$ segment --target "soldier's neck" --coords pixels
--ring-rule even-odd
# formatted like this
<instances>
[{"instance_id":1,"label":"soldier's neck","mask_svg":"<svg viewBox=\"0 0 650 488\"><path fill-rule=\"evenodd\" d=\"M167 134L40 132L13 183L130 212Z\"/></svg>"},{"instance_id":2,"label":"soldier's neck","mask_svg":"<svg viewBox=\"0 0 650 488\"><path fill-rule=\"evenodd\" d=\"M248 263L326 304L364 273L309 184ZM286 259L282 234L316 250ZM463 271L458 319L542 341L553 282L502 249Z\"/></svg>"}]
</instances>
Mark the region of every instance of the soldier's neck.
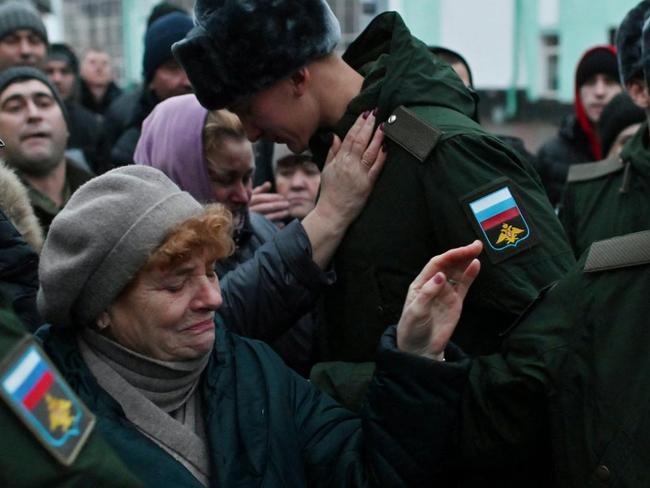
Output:
<instances>
[{"instance_id":1,"label":"soldier's neck","mask_svg":"<svg viewBox=\"0 0 650 488\"><path fill-rule=\"evenodd\" d=\"M359 73L342 60L339 56L332 55L313 64L315 78L318 82L318 90L321 112L320 127L334 127L343 116L351 100L360 93L364 79Z\"/></svg>"}]
</instances>

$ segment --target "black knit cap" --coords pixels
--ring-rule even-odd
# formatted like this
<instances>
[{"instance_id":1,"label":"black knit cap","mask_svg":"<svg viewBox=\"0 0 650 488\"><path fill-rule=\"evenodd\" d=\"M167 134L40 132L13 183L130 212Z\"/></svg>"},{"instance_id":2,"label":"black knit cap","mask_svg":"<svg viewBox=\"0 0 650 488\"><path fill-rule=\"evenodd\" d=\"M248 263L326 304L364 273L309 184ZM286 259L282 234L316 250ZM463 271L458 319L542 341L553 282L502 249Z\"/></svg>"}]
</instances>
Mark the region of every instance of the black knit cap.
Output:
<instances>
[{"instance_id":1,"label":"black knit cap","mask_svg":"<svg viewBox=\"0 0 650 488\"><path fill-rule=\"evenodd\" d=\"M166 62L173 58L171 48L174 43L184 38L193 26L193 22L190 16L184 13L178 12L173 12L160 17L149 26L145 34L143 62L143 74L147 84L152 80L157 69Z\"/></svg>"},{"instance_id":2,"label":"black knit cap","mask_svg":"<svg viewBox=\"0 0 650 488\"><path fill-rule=\"evenodd\" d=\"M644 23L646 15L650 12L650 0L643 0L628 12L618 28L616 36L616 42L618 62L621 80L623 86L634 78L643 78L643 68L641 38Z\"/></svg>"},{"instance_id":3,"label":"black knit cap","mask_svg":"<svg viewBox=\"0 0 650 488\"><path fill-rule=\"evenodd\" d=\"M79 63L76 55L68 45L61 43L54 43L49 46L47 60L53 60L62 61L66 63L77 77L79 72Z\"/></svg>"},{"instance_id":4,"label":"black knit cap","mask_svg":"<svg viewBox=\"0 0 650 488\"><path fill-rule=\"evenodd\" d=\"M48 44L48 37L46 28L37 11L29 5L23 2L10 1L0 5L0 39L1 39L13 32L22 29L28 29L34 32L42 39L44 43Z\"/></svg>"},{"instance_id":5,"label":"black knit cap","mask_svg":"<svg viewBox=\"0 0 650 488\"><path fill-rule=\"evenodd\" d=\"M247 98L272 85L313 61L332 52L340 38L340 25L325 0L197 0L194 9L197 25L182 41L176 43L172 48L174 55L184 68L202 105L211 110L222 108Z\"/></svg>"},{"instance_id":6,"label":"black knit cap","mask_svg":"<svg viewBox=\"0 0 650 488\"><path fill-rule=\"evenodd\" d=\"M632 125L643 122L646 116L644 110L635 104L626 92L622 92L614 97L606 106L602 112L598 124L598 129L602 147L603 155L607 155L616 138L623 130Z\"/></svg>"},{"instance_id":7,"label":"black knit cap","mask_svg":"<svg viewBox=\"0 0 650 488\"><path fill-rule=\"evenodd\" d=\"M611 50L604 46L591 50L588 54L583 57L578 66L576 72L576 86L580 87L588 81L593 75L601 74L610 75L613 79L618 81L620 79L618 69L616 54Z\"/></svg>"},{"instance_id":8,"label":"black knit cap","mask_svg":"<svg viewBox=\"0 0 650 488\"><path fill-rule=\"evenodd\" d=\"M429 50L434 54L444 59L449 59L449 64L456 63L460 63L464 65L467 71L469 78L469 86L473 89L473 77L472 72L468 63L464 57L459 53L448 48L440 46L429 46Z\"/></svg>"},{"instance_id":9,"label":"black knit cap","mask_svg":"<svg viewBox=\"0 0 650 488\"><path fill-rule=\"evenodd\" d=\"M54 99L60 107L66 121L68 116L65 106L56 89L45 74L41 71L32 67L13 67L0 72L0 96L8 86L16 82L27 81L33 79L40 81L48 87L52 93Z\"/></svg>"}]
</instances>

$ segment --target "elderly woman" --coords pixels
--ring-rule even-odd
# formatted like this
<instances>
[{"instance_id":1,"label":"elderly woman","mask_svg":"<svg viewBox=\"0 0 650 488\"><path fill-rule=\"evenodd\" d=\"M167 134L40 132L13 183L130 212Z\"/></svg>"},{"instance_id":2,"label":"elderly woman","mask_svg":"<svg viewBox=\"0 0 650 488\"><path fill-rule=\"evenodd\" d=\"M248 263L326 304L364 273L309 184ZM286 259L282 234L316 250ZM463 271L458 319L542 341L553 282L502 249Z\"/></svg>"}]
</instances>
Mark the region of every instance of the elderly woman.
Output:
<instances>
[{"instance_id":1,"label":"elderly woman","mask_svg":"<svg viewBox=\"0 0 650 488\"><path fill-rule=\"evenodd\" d=\"M134 158L137 163L160 169L181 188L202 203L220 203L226 206L233 215L235 252L219 261L216 268L220 280L247 281L255 274L260 284L254 295L242 296L231 294L224 306L224 311L242 307L254 300L265 317L253 321L246 328L247 322L238 320L229 327L238 327L234 331L243 335L268 341L289 366L304 376L308 375L314 360L314 339L316 328L314 302L321 289L332 282L334 276L313 263L311 253L304 252L311 246L317 255L319 243L313 240L308 227L295 222L279 234L275 225L260 214L249 212L248 204L251 200L254 163L253 149L237 116L225 110L209 112L201 106L193 94L171 98L159 104L145 121ZM287 271L286 259L291 256L301 260L293 267L300 270L299 282L305 285L304 300L296 300L294 296L278 291L290 284L296 285L293 273ZM344 233L336 231L320 241L333 250ZM348 219L340 221L344 230L352 221ZM290 244L303 241L301 247ZM276 246L272 242L279 243L280 249L276 251ZM235 270L245 263L246 267Z\"/></svg>"},{"instance_id":2,"label":"elderly woman","mask_svg":"<svg viewBox=\"0 0 650 488\"><path fill-rule=\"evenodd\" d=\"M350 413L290 370L264 343L235 336L213 318L223 299L213 264L232 250L230 215L218 205L205 208L156 169L140 166L118 168L90 181L76 192L53 223L43 249L40 267L39 309L52 326L39 332L43 345L79 396L97 416L97 426L130 469L149 486L365 486L370 485L417 486L432 480L439 449L454 419L437 415L439 411L453 411L458 395L431 402L430 390L436 385L443 352L437 330L458 319L452 314L443 322L431 324L428 303L435 296L458 304L479 268L476 261L460 263L453 278L461 284L453 286L440 273L432 274L438 263L432 261L414 284L397 331L388 332L381 345L376 376L362 418ZM380 131L371 139L373 121L360 119L323 172L324 211L336 208L326 195L329 184L354 186L367 193L384 159ZM306 226L326 226L330 213L321 222L317 213Z\"/></svg>"}]
</instances>

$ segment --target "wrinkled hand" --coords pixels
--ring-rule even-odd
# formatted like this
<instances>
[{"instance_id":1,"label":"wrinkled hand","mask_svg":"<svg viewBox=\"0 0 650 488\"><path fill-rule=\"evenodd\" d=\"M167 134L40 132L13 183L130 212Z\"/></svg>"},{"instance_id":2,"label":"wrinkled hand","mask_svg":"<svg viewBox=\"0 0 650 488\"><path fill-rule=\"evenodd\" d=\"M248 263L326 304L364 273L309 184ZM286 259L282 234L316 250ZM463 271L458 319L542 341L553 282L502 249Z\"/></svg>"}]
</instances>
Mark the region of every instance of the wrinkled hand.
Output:
<instances>
[{"instance_id":1,"label":"wrinkled hand","mask_svg":"<svg viewBox=\"0 0 650 488\"><path fill-rule=\"evenodd\" d=\"M277 193L270 193L271 183L267 181L253 189L249 206L249 210L263 215L270 220L276 222L281 222L289 217L289 209L290 205L288 200L283 196Z\"/></svg>"},{"instance_id":2,"label":"wrinkled hand","mask_svg":"<svg viewBox=\"0 0 650 488\"><path fill-rule=\"evenodd\" d=\"M337 220L346 227L359 215L382 169L386 159L386 153L382 146L384 134L380 127L372 133L376 118L372 113L366 112L359 117L344 138L343 142L335 135L322 173L320 196L314 210L327 218Z\"/></svg>"},{"instance_id":3,"label":"wrinkled hand","mask_svg":"<svg viewBox=\"0 0 650 488\"><path fill-rule=\"evenodd\" d=\"M397 347L402 351L443 361L446 346L458 322L461 313L463 301L469 288L480 271L480 263L477 258L482 249L482 243L478 240L467 246L453 249L431 259L409 287L401 317L397 327Z\"/></svg>"}]
</instances>

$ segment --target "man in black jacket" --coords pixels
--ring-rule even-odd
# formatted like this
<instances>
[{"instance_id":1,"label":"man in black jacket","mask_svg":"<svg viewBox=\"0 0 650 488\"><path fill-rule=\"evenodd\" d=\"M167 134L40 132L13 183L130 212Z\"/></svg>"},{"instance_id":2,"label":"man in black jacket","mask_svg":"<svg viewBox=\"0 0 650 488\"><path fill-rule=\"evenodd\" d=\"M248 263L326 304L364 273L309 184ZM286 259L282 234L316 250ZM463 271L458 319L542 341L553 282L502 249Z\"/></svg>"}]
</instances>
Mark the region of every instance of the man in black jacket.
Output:
<instances>
[{"instance_id":1,"label":"man in black jacket","mask_svg":"<svg viewBox=\"0 0 650 488\"><path fill-rule=\"evenodd\" d=\"M105 128L110 146L110 160L113 166L120 166L133 163L133 156L141 131L142 123L158 103L173 96L191 93L192 87L183 69L174 59L171 52L171 45L175 42L181 40L193 26L191 17L183 13L175 12L160 17L149 26L145 35L145 50L143 62L144 85L137 90L123 94L110 106L106 114Z\"/></svg>"},{"instance_id":2,"label":"man in black jacket","mask_svg":"<svg viewBox=\"0 0 650 488\"><path fill-rule=\"evenodd\" d=\"M622 90L619 80L619 75L615 50L613 46L605 45L591 48L582 57L578 64L575 79L575 93L574 112L564 119L557 135L542 146L537 155L537 168L551 203L555 206L559 203L566 180L569 165L601 160L603 156L597 133L596 127L603 109L612 98Z\"/></svg>"}]
</instances>

